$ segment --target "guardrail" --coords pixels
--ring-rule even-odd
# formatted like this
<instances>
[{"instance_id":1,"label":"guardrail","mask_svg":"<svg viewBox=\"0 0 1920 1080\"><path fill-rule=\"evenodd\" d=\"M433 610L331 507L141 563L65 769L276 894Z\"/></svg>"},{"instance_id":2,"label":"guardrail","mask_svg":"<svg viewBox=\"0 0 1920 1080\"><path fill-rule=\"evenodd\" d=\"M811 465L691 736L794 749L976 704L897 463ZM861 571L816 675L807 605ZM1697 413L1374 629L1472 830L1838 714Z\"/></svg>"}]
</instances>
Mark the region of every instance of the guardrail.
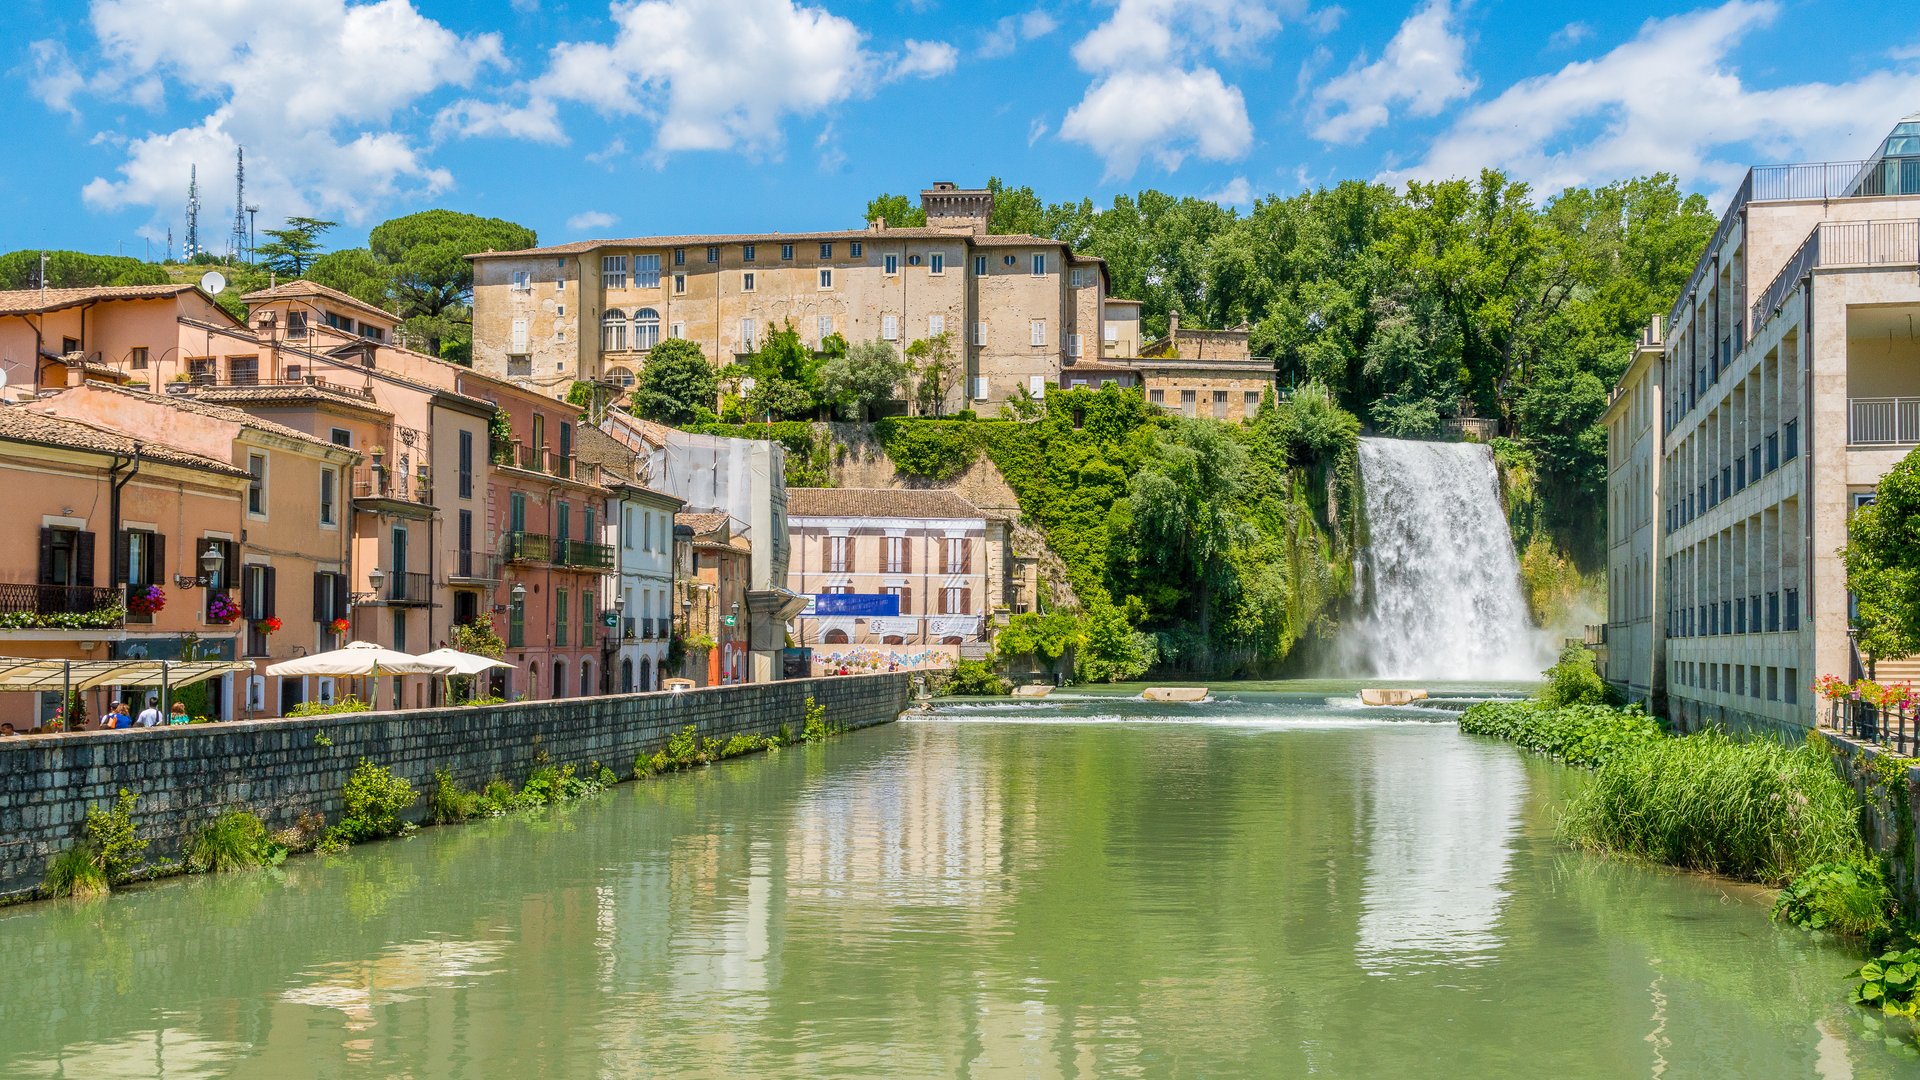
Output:
<instances>
[{"instance_id":1,"label":"guardrail","mask_svg":"<svg viewBox=\"0 0 1920 1080\"><path fill-rule=\"evenodd\" d=\"M1848 446L1887 446L1920 445L1920 397L1874 397L1870 398L1851 398L1848 402Z\"/></svg>"},{"instance_id":2,"label":"guardrail","mask_svg":"<svg viewBox=\"0 0 1920 1080\"><path fill-rule=\"evenodd\" d=\"M1832 222L1816 226L1753 304L1750 313L1751 336L1755 336L1781 308L1789 295L1813 270L1821 268L1920 265L1920 220Z\"/></svg>"},{"instance_id":3,"label":"guardrail","mask_svg":"<svg viewBox=\"0 0 1920 1080\"><path fill-rule=\"evenodd\" d=\"M388 602L395 604L430 604L432 597L431 575L426 572L394 572L388 575Z\"/></svg>"},{"instance_id":4,"label":"guardrail","mask_svg":"<svg viewBox=\"0 0 1920 1080\"><path fill-rule=\"evenodd\" d=\"M107 629L124 627L126 618L119 589L78 586L0 583L0 629Z\"/></svg>"},{"instance_id":5,"label":"guardrail","mask_svg":"<svg viewBox=\"0 0 1920 1080\"><path fill-rule=\"evenodd\" d=\"M548 562L553 553L553 542L548 535L525 532L510 532L505 535L503 557L506 562Z\"/></svg>"}]
</instances>

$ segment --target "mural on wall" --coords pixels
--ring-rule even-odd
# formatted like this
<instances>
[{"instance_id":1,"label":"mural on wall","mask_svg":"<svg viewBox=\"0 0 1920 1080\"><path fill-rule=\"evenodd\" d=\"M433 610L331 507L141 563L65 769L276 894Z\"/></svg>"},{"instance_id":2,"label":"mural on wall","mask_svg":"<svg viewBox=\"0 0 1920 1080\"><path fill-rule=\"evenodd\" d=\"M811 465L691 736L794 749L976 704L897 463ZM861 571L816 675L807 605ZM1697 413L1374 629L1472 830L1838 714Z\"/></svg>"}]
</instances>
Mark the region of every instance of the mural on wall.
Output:
<instances>
[{"instance_id":1,"label":"mural on wall","mask_svg":"<svg viewBox=\"0 0 1920 1080\"><path fill-rule=\"evenodd\" d=\"M867 646L854 646L835 651L823 652L816 645L813 657L815 667L823 674L844 666L853 671L866 672L921 668L946 668L952 665L954 658L951 652L935 647L913 652L904 652L893 649Z\"/></svg>"}]
</instances>

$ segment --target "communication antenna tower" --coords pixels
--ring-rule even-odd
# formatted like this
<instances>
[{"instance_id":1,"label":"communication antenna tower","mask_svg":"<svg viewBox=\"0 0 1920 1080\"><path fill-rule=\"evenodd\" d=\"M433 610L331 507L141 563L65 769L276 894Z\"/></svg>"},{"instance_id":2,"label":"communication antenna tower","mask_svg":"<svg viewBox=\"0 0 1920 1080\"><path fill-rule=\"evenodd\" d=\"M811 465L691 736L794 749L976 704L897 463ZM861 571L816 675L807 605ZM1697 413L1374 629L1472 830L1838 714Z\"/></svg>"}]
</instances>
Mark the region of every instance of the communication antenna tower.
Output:
<instances>
[{"instance_id":1,"label":"communication antenna tower","mask_svg":"<svg viewBox=\"0 0 1920 1080\"><path fill-rule=\"evenodd\" d=\"M198 218L200 207L200 201L197 184L197 164L190 166L190 182L187 203L186 227L183 251L183 260L190 263L201 253L198 226Z\"/></svg>"},{"instance_id":2,"label":"communication antenna tower","mask_svg":"<svg viewBox=\"0 0 1920 1080\"><path fill-rule=\"evenodd\" d=\"M165 260L168 264L173 262L173 235L170 225L166 230L166 241Z\"/></svg>"},{"instance_id":3,"label":"communication antenna tower","mask_svg":"<svg viewBox=\"0 0 1920 1080\"><path fill-rule=\"evenodd\" d=\"M236 147L236 189L235 214L232 227L231 251L237 257L246 252L246 243L249 233L244 187L244 147Z\"/></svg>"}]
</instances>

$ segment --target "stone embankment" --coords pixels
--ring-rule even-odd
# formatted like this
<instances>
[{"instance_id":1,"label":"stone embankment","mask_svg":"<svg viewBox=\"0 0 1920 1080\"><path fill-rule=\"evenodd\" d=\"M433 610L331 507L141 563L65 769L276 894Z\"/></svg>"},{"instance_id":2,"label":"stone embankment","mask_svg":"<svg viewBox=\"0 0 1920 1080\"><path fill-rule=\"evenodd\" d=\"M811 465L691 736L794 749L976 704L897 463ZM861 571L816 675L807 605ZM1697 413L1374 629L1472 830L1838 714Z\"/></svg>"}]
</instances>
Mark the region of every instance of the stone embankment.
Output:
<instances>
[{"instance_id":1,"label":"stone embankment","mask_svg":"<svg viewBox=\"0 0 1920 1080\"><path fill-rule=\"evenodd\" d=\"M662 749L672 734L691 724L702 737L728 738L736 734L772 735L784 724L798 736L809 696L824 708L828 723L850 729L892 722L909 706L910 675L902 672L657 693L526 702L484 707L351 714L0 739L0 897L18 897L39 884L50 856L75 842L90 803L107 808L123 786L141 797L136 814L151 859L174 858L185 840L218 814L231 809L250 809L274 829L286 827L302 812L319 811L334 821L341 815L341 788L361 757L386 766L424 791L438 768L446 767L463 786L478 789L497 777L519 784L543 758L557 764L600 764L630 777L636 756Z\"/></svg>"}]
</instances>

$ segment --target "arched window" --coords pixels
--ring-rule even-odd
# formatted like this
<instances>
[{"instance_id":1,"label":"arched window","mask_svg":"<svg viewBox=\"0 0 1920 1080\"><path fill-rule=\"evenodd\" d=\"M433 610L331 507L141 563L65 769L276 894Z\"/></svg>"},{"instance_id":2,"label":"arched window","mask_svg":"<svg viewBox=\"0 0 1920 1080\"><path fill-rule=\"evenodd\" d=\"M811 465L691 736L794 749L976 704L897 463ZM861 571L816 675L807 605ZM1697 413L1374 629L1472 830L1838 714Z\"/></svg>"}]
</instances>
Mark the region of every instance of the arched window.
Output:
<instances>
[{"instance_id":1,"label":"arched window","mask_svg":"<svg viewBox=\"0 0 1920 1080\"><path fill-rule=\"evenodd\" d=\"M847 632L844 630L835 628L827 631L823 638L824 644L846 644L850 641Z\"/></svg>"},{"instance_id":2,"label":"arched window","mask_svg":"<svg viewBox=\"0 0 1920 1080\"><path fill-rule=\"evenodd\" d=\"M649 691L656 689L653 676L651 658L642 656L639 672L639 686L642 691Z\"/></svg>"},{"instance_id":3,"label":"arched window","mask_svg":"<svg viewBox=\"0 0 1920 1080\"><path fill-rule=\"evenodd\" d=\"M580 672L580 697L590 696L594 694L592 679L592 665L590 660L582 660Z\"/></svg>"},{"instance_id":4,"label":"arched window","mask_svg":"<svg viewBox=\"0 0 1920 1080\"><path fill-rule=\"evenodd\" d=\"M609 309L603 316L602 322L603 334L602 349L609 351L624 350L626 346L626 314L618 309Z\"/></svg>"},{"instance_id":5,"label":"arched window","mask_svg":"<svg viewBox=\"0 0 1920 1080\"><path fill-rule=\"evenodd\" d=\"M634 666L631 658L623 658L621 668L622 693L630 693L634 691Z\"/></svg>"},{"instance_id":6,"label":"arched window","mask_svg":"<svg viewBox=\"0 0 1920 1080\"><path fill-rule=\"evenodd\" d=\"M635 311L633 315L633 327L634 349L641 351L649 350L658 344L660 337L660 318L656 310L649 308L643 308Z\"/></svg>"},{"instance_id":7,"label":"arched window","mask_svg":"<svg viewBox=\"0 0 1920 1080\"><path fill-rule=\"evenodd\" d=\"M623 366L615 366L607 370L608 380L624 388L631 388L636 380L632 370Z\"/></svg>"},{"instance_id":8,"label":"arched window","mask_svg":"<svg viewBox=\"0 0 1920 1080\"><path fill-rule=\"evenodd\" d=\"M941 644L946 645L952 645L957 646L962 644L962 639L958 636L948 636L941 639Z\"/></svg>"},{"instance_id":9,"label":"arched window","mask_svg":"<svg viewBox=\"0 0 1920 1080\"><path fill-rule=\"evenodd\" d=\"M565 696L566 684L566 671L564 661L555 660L553 664L552 672L553 676L553 697L557 699Z\"/></svg>"},{"instance_id":10,"label":"arched window","mask_svg":"<svg viewBox=\"0 0 1920 1080\"><path fill-rule=\"evenodd\" d=\"M904 645L904 639L902 635L894 634L888 634L883 637L882 643L888 645Z\"/></svg>"}]
</instances>

